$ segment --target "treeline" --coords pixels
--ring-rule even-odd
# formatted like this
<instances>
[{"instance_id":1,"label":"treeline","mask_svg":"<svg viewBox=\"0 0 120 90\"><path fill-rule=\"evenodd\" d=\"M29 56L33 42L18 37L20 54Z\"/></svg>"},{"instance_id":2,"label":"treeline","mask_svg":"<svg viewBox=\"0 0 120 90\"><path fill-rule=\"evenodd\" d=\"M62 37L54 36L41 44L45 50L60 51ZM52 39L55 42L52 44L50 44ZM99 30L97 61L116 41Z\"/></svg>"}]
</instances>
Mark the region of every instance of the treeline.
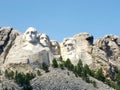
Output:
<instances>
[{"instance_id":1,"label":"treeline","mask_svg":"<svg viewBox=\"0 0 120 90\"><path fill-rule=\"evenodd\" d=\"M92 83L94 87L97 87L97 85L95 81L90 80L89 76L91 76L97 79L110 86L111 87L115 88L116 90L120 90L120 70L117 70L119 71L115 73L115 77L114 80L110 80L104 77L102 68L101 68L97 71L95 71L91 70L87 64L85 65L84 66L81 60L78 60L80 61L76 64L78 65L74 65L72 64L70 59L67 59L65 62L62 57L58 57L60 58L57 60L54 58L52 62L52 67L55 68L61 68L62 70L67 69L70 71L72 71L75 75L76 77L80 77L85 81L88 83ZM30 80L31 80L37 76L35 75L41 76L41 72L39 70L35 73L37 74L32 73L28 73L24 74L23 72L17 72L16 70L16 72L5 70L5 76L7 79L14 80L14 82L18 84L19 86L23 87L23 90L33 90L31 85L30 84ZM42 65L42 69L47 73L49 72L49 68L44 62ZM6 88L5 90L7 90ZM69 76L69 73L68 74Z\"/></svg>"},{"instance_id":2,"label":"treeline","mask_svg":"<svg viewBox=\"0 0 120 90\"><path fill-rule=\"evenodd\" d=\"M17 72L16 70L16 72L9 70L5 70L5 77L10 80L15 80L13 81L21 87L23 87L23 89L21 90L33 90L32 86L30 84L30 80L31 80L37 76L35 75L40 76L41 76L41 74L40 69L39 71L38 69L36 73L26 73L26 74L22 72ZM46 73L49 72L49 68L44 62L42 65L42 68ZM2 90L8 90L7 87ZM14 88L14 87L13 86L13 88Z\"/></svg>"},{"instance_id":3,"label":"treeline","mask_svg":"<svg viewBox=\"0 0 120 90\"><path fill-rule=\"evenodd\" d=\"M92 83L94 87L97 87L96 82L89 79L89 75L93 75L95 73L91 70L90 70L88 65L86 64L84 67L81 60L80 59L78 63L75 67L71 62L70 59L68 59L65 61L64 62L61 56L58 61L60 61L58 65L56 58L55 60L54 58L52 62L52 67L55 68L61 68L63 71L66 67L69 71L72 71L75 75L77 77L81 77L82 79L88 83Z\"/></svg>"},{"instance_id":4,"label":"treeline","mask_svg":"<svg viewBox=\"0 0 120 90\"><path fill-rule=\"evenodd\" d=\"M30 84L30 79L31 81L34 77L35 78L36 75L32 73L28 73L24 74L23 72L19 72L18 74L17 70L15 73L12 71L5 70L5 77L10 80L14 80L15 84L16 83L21 87L23 87L23 90L32 90L32 86Z\"/></svg>"},{"instance_id":5,"label":"treeline","mask_svg":"<svg viewBox=\"0 0 120 90\"><path fill-rule=\"evenodd\" d=\"M119 71L115 73L115 79L113 81L106 78L103 73L103 69L101 68L96 71L91 70L87 64L85 65L84 66L81 60L79 60L79 62L75 66L72 64L70 59L67 59L65 62L61 56L58 60L54 59L53 60L52 66L55 68L61 68L62 70L66 68L74 73L76 77L80 77L85 81L88 83L92 83L94 87L97 87L96 82L89 79L89 76L91 76L97 79L110 86L111 87L112 87L117 90L120 90L120 70L117 70ZM59 63L56 61L61 61Z\"/></svg>"}]
</instances>

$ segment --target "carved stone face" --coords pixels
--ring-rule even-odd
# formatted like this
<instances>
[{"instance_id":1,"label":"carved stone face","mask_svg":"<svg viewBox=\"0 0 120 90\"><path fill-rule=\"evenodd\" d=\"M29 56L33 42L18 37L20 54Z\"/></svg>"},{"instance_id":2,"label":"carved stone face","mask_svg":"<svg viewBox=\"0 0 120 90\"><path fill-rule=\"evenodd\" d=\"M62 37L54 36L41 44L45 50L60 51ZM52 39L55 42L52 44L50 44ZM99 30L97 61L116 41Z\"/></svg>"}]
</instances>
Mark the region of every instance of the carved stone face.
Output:
<instances>
[{"instance_id":1,"label":"carved stone face","mask_svg":"<svg viewBox=\"0 0 120 90\"><path fill-rule=\"evenodd\" d=\"M50 47L50 42L49 37L45 34L41 34L39 40L40 38L40 43L45 47Z\"/></svg>"},{"instance_id":2,"label":"carved stone face","mask_svg":"<svg viewBox=\"0 0 120 90\"><path fill-rule=\"evenodd\" d=\"M25 41L32 43L37 42L37 32L35 28L31 27L29 27L24 34L24 37Z\"/></svg>"},{"instance_id":3,"label":"carved stone face","mask_svg":"<svg viewBox=\"0 0 120 90\"><path fill-rule=\"evenodd\" d=\"M63 43L67 51L68 52L74 50L75 46L75 41L72 39L66 39L64 43Z\"/></svg>"},{"instance_id":4,"label":"carved stone face","mask_svg":"<svg viewBox=\"0 0 120 90\"><path fill-rule=\"evenodd\" d=\"M55 55L59 55L60 53L60 47L58 42L56 41L51 41L52 49L53 54Z\"/></svg>"}]
</instances>

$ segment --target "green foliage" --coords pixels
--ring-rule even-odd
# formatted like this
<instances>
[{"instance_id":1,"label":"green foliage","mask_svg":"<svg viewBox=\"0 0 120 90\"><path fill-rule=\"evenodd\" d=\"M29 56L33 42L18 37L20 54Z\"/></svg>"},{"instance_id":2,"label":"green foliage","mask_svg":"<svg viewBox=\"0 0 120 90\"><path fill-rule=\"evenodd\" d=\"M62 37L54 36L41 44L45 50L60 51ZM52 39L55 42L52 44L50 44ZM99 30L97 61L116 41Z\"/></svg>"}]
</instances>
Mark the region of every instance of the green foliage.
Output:
<instances>
[{"instance_id":1,"label":"green foliage","mask_svg":"<svg viewBox=\"0 0 120 90\"><path fill-rule=\"evenodd\" d=\"M18 73L16 70L15 74L13 71L9 71L8 73L8 70L5 70L5 77L9 79L14 79L14 82L18 84L19 86L23 87L23 90L32 90L32 88L30 84L30 79L31 81L34 77L35 79L35 74L31 73L27 73L25 74L22 72ZM14 90L13 86L12 89L13 90ZM7 88L4 89L7 90Z\"/></svg>"},{"instance_id":2,"label":"green foliage","mask_svg":"<svg viewBox=\"0 0 120 90\"><path fill-rule=\"evenodd\" d=\"M77 75L80 76L82 76L83 65L81 60L80 59L77 65L77 66L74 67L74 73L76 77Z\"/></svg>"},{"instance_id":3,"label":"green foliage","mask_svg":"<svg viewBox=\"0 0 120 90\"><path fill-rule=\"evenodd\" d=\"M88 65L86 63L83 69L83 73L84 71L85 73L90 75L91 74L91 70L90 70Z\"/></svg>"},{"instance_id":4,"label":"green foliage","mask_svg":"<svg viewBox=\"0 0 120 90\"><path fill-rule=\"evenodd\" d=\"M52 62L52 67L54 68L58 68L58 64L56 59L54 58Z\"/></svg>"},{"instance_id":5,"label":"green foliage","mask_svg":"<svg viewBox=\"0 0 120 90\"><path fill-rule=\"evenodd\" d=\"M19 86L23 86L23 90L32 90L32 88L30 84L30 79L31 81L34 77L35 79L35 74L31 73L25 73L27 74L21 73L17 73L16 71L15 80L14 80Z\"/></svg>"},{"instance_id":6,"label":"green foliage","mask_svg":"<svg viewBox=\"0 0 120 90\"><path fill-rule=\"evenodd\" d=\"M97 85L95 81L92 82L94 87L97 87Z\"/></svg>"},{"instance_id":7,"label":"green foliage","mask_svg":"<svg viewBox=\"0 0 120 90\"><path fill-rule=\"evenodd\" d=\"M59 62L60 60L62 63L63 59L61 55L59 58Z\"/></svg>"},{"instance_id":8,"label":"green foliage","mask_svg":"<svg viewBox=\"0 0 120 90\"><path fill-rule=\"evenodd\" d=\"M9 71L5 70L5 77L8 78L8 72Z\"/></svg>"},{"instance_id":9,"label":"green foliage","mask_svg":"<svg viewBox=\"0 0 120 90\"><path fill-rule=\"evenodd\" d=\"M115 76L115 80L118 82L116 83L120 85L120 71L119 69Z\"/></svg>"},{"instance_id":10,"label":"green foliage","mask_svg":"<svg viewBox=\"0 0 120 90\"><path fill-rule=\"evenodd\" d=\"M90 76L95 77L95 71L94 70L90 70Z\"/></svg>"},{"instance_id":11,"label":"green foliage","mask_svg":"<svg viewBox=\"0 0 120 90\"><path fill-rule=\"evenodd\" d=\"M12 71L7 72L9 71L7 70L5 70L5 77L8 79L13 79L14 77L14 72Z\"/></svg>"},{"instance_id":12,"label":"green foliage","mask_svg":"<svg viewBox=\"0 0 120 90\"><path fill-rule=\"evenodd\" d=\"M100 68L96 73L96 77L97 79L102 81L105 82L105 77L104 77L102 68Z\"/></svg>"},{"instance_id":13,"label":"green foliage","mask_svg":"<svg viewBox=\"0 0 120 90\"><path fill-rule=\"evenodd\" d=\"M64 64L62 63L60 63L59 66L63 71L64 68Z\"/></svg>"},{"instance_id":14,"label":"green foliage","mask_svg":"<svg viewBox=\"0 0 120 90\"><path fill-rule=\"evenodd\" d=\"M37 75L40 76L41 74L41 73L38 69L37 71Z\"/></svg>"},{"instance_id":15,"label":"green foliage","mask_svg":"<svg viewBox=\"0 0 120 90\"><path fill-rule=\"evenodd\" d=\"M65 63L65 66L68 70L73 71L74 70L74 66L71 62L70 59L67 59Z\"/></svg>"},{"instance_id":16,"label":"green foliage","mask_svg":"<svg viewBox=\"0 0 120 90\"><path fill-rule=\"evenodd\" d=\"M85 64L85 68L84 66L82 72L82 77L87 77L88 71L88 69L86 65Z\"/></svg>"},{"instance_id":17,"label":"green foliage","mask_svg":"<svg viewBox=\"0 0 120 90\"><path fill-rule=\"evenodd\" d=\"M82 70L83 66L82 61L80 60L79 59L77 66L81 68Z\"/></svg>"},{"instance_id":18,"label":"green foliage","mask_svg":"<svg viewBox=\"0 0 120 90\"><path fill-rule=\"evenodd\" d=\"M73 71L76 77L78 77L78 67L76 66L74 66L74 71Z\"/></svg>"},{"instance_id":19,"label":"green foliage","mask_svg":"<svg viewBox=\"0 0 120 90\"><path fill-rule=\"evenodd\" d=\"M44 63L42 64L42 68L46 73L50 71L49 70L48 66Z\"/></svg>"}]
</instances>

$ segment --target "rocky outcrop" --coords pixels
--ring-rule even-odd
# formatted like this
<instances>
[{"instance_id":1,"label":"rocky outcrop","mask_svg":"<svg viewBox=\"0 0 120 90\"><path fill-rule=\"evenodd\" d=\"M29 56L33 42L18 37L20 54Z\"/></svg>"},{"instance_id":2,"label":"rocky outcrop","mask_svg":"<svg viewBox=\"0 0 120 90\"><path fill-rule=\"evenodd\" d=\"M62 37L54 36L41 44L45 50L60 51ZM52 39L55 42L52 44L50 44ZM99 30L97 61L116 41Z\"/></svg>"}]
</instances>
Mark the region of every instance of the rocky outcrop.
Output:
<instances>
[{"instance_id":1,"label":"rocky outcrop","mask_svg":"<svg viewBox=\"0 0 120 90\"><path fill-rule=\"evenodd\" d=\"M94 45L98 47L98 48L102 50L106 53L108 60L108 62L118 67L119 69L120 67L120 63L119 65L120 61L120 38L118 36L112 35L106 35L105 37L98 39L94 42Z\"/></svg>"},{"instance_id":2,"label":"rocky outcrop","mask_svg":"<svg viewBox=\"0 0 120 90\"><path fill-rule=\"evenodd\" d=\"M91 48L93 44L93 36L91 34L85 33L82 33L75 35L71 38L67 38L63 40L63 43L61 43L61 54L65 61L68 57L75 66L78 62L80 58L81 59L84 65L85 64L91 65L92 63L92 56L90 55L92 48Z\"/></svg>"},{"instance_id":3,"label":"rocky outcrop","mask_svg":"<svg viewBox=\"0 0 120 90\"><path fill-rule=\"evenodd\" d=\"M97 69L101 68L105 71L105 75L115 71L115 70L120 68L120 63L119 65L120 59L120 39L118 36L110 35L106 35L105 37L98 39L94 42L94 38L91 34L85 33L81 33L77 34L72 37L68 38L65 38L62 43L59 44L58 42L54 40L50 40L49 36L45 34L39 34L36 29L32 27L28 28L24 34L21 34L17 31L12 28L8 27L2 27L4 28L0 28L0 61L2 65L4 63L5 68L9 64L19 64L23 63L24 64L28 64L32 65L32 67L36 68L41 67L42 62L43 63L45 63L49 66L52 62L53 58L57 58L60 56L62 56L64 61L65 61L69 58L74 65L76 65L78 62L80 58L85 66L85 64L88 64L89 65L91 69L97 70ZM112 67L112 71L111 69Z\"/></svg>"},{"instance_id":4,"label":"rocky outcrop","mask_svg":"<svg viewBox=\"0 0 120 90\"><path fill-rule=\"evenodd\" d=\"M53 90L114 90L114 89L109 87L101 82L93 78L90 79L94 81L95 81L97 85L96 89L92 84L89 84L84 81L80 78L76 77L75 76L73 73L66 70L54 69L52 69L49 73L45 74L42 75L42 76L34 78L31 82L31 84L33 88L33 90L47 90L47 89L51 90L55 89ZM69 75L67 74L68 72L69 74Z\"/></svg>"},{"instance_id":5,"label":"rocky outcrop","mask_svg":"<svg viewBox=\"0 0 120 90\"><path fill-rule=\"evenodd\" d=\"M114 78L115 74L114 74L119 68L120 70L120 39L118 36L112 35L106 35L105 37L98 39L94 42L94 38L91 34L85 33L81 33L77 34L72 37L68 38L65 38L62 43L59 44L58 42L54 40L50 40L49 36L45 34L39 34L35 28L31 27L28 28L24 34L21 34L17 31L10 27L3 27L1 28L0 29L0 64L1 68L4 72L4 70L9 68L9 70L15 70L23 72L33 72L36 70L41 68L43 63L45 63L49 67L52 62L53 58L57 58L61 56L62 56L63 60L65 61L69 58L74 65L78 64L79 59L81 59L83 63L83 65L87 64L90 68L94 70L99 70L97 69L102 68L104 71L104 75L109 77L110 79ZM83 89L96 90L92 85L86 83L80 79L78 81L78 78L74 77L72 73L70 72L71 73L69 77L65 75L66 71L56 70L52 70L48 75L47 73L40 77L38 77L31 81L31 84L34 90L37 90L40 86L40 88L45 89L50 88L51 90L54 89L59 89L63 90L67 88L72 89ZM104 86L103 89L100 85L100 90L104 89L106 90L111 88L108 87L103 85L103 84L99 84ZM10 83L5 83L6 85Z\"/></svg>"},{"instance_id":6,"label":"rocky outcrop","mask_svg":"<svg viewBox=\"0 0 120 90\"><path fill-rule=\"evenodd\" d=\"M35 28L31 27L30 26L22 36L22 34L16 38L14 45L13 45L8 54L6 57L4 64L4 67L8 67L10 63L11 64L29 64L33 69L37 68L41 68L43 63L44 63L49 66L50 64L50 57L51 53L49 48L42 46L39 42L38 34Z\"/></svg>"},{"instance_id":7,"label":"rocky outcrop","mask_svg":"<svg viewBox=\"0 0 120 90\"><path fill-rule=\"evenodd\" d=\"M95 79L91 77L90 80L91 78L91 80L96 82L96 87L92 86L94 85L90 83L86 83L86 82L82 80L83 79L79 77L75 77L75 75L71 72L67 70L56 69L50 68L50 72L46 73L45 73L41 71L41 74L43 75L39 76L38 76L30 81L31 85L33 89L34 90L114 90L114 89L108 86L102 82ZM1 86L1 83L0 85L0 89L7 87L9 89L15 88L13 89L18 90L23 90L22 87L20 87L13 82L12 80L7 80L9 81L3 81Z\"/></svg>"},{"instance_id":8,"label":"rocky outcrop","mask_svg":"<svg viewBox=\"0 0 120 90\"><path fill-rule=\"evenodd\" d=\"M10 49L14 43L15 40L18 35L19 37L20 33L19 32L10 27L1 27L0 30L0 64L3 63L6 57L9 52Z\"/></svg>"},{"instance_id":9,"label":"rocky outcrop","mask_svg":"<svg viewBox=\"0 0 120 90\"><path fill-rule=\"evenodd\" d=\"M110 75L111 77L111 72L110 68L114 68L112 69L112 73L116 71L118 67L119 69L120 67L120 63L119 65L120 59L120 38L116 36L112 35L108 35L103 38L97 39L93 44L93 36L91 34L85 33L79 33L81 34L77 34L72 37L68 38L65 38L61 44L60 43L61 49L61 55L64 59L65 61L68 57L75 66L80 58L85 66L85 64L88 64L91 69L96 70L100 69L101 67L104 71L104 74L105 76ZM112 77L114 77L113 75Z\"/></svg>"}]
</instances>

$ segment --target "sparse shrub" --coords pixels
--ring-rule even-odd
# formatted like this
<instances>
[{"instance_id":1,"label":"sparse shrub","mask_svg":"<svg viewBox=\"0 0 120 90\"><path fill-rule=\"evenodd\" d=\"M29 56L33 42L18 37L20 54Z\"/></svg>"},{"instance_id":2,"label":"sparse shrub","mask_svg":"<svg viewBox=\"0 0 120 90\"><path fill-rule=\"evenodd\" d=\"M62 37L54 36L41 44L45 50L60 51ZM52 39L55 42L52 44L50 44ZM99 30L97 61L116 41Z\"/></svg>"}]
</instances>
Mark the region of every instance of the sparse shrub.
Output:
<instances>
[{"instance_id":1,"label":"sparse shrub","mask_svg":"<svg viewBox=\"0 0 120 90\"><path fill-rule=\"evenodd\" d=\"M40 76L41 74L41 73L38 69L37 71L37 75Z\"/></svg>"},{"instance_id":2,"label":"sparse shrub","mask_svg":"<svg viewBox=\"0 0 120 90\"><path fill-rule=\"evenodd\" d=\"M92 82L94 87L96 88L97 86L96 82L94 81Z\"/></svg>"},{"instance_id":3,"label":"sparse shrub","mask_svg":"<svg viewBox=\"0 0 120 90\"><path fill-rule=\"evenodd\" d=\"M64 69L64 64L60 63L59 66L63 71Z\"/></svg>"},{"instance_id":4,"label":"sparse shrub","mask_svg":"<svg viewBox=\"0 0 120 90\"><path fill-rule=\"evenodd\" d=\"M70 75L68 71L67 73L68 77Z\"/></svg>"},{"instance_id":5,"label":"sparse shrub","mask_svg":"<svg viewBox=\"0 0 120 90\"><path fill-rule=\"evenodd\" d=\"M49 70L48 66L44 63L42 64L42 68L46 73L50 71Z\"/></svg>"}]
</instances>

